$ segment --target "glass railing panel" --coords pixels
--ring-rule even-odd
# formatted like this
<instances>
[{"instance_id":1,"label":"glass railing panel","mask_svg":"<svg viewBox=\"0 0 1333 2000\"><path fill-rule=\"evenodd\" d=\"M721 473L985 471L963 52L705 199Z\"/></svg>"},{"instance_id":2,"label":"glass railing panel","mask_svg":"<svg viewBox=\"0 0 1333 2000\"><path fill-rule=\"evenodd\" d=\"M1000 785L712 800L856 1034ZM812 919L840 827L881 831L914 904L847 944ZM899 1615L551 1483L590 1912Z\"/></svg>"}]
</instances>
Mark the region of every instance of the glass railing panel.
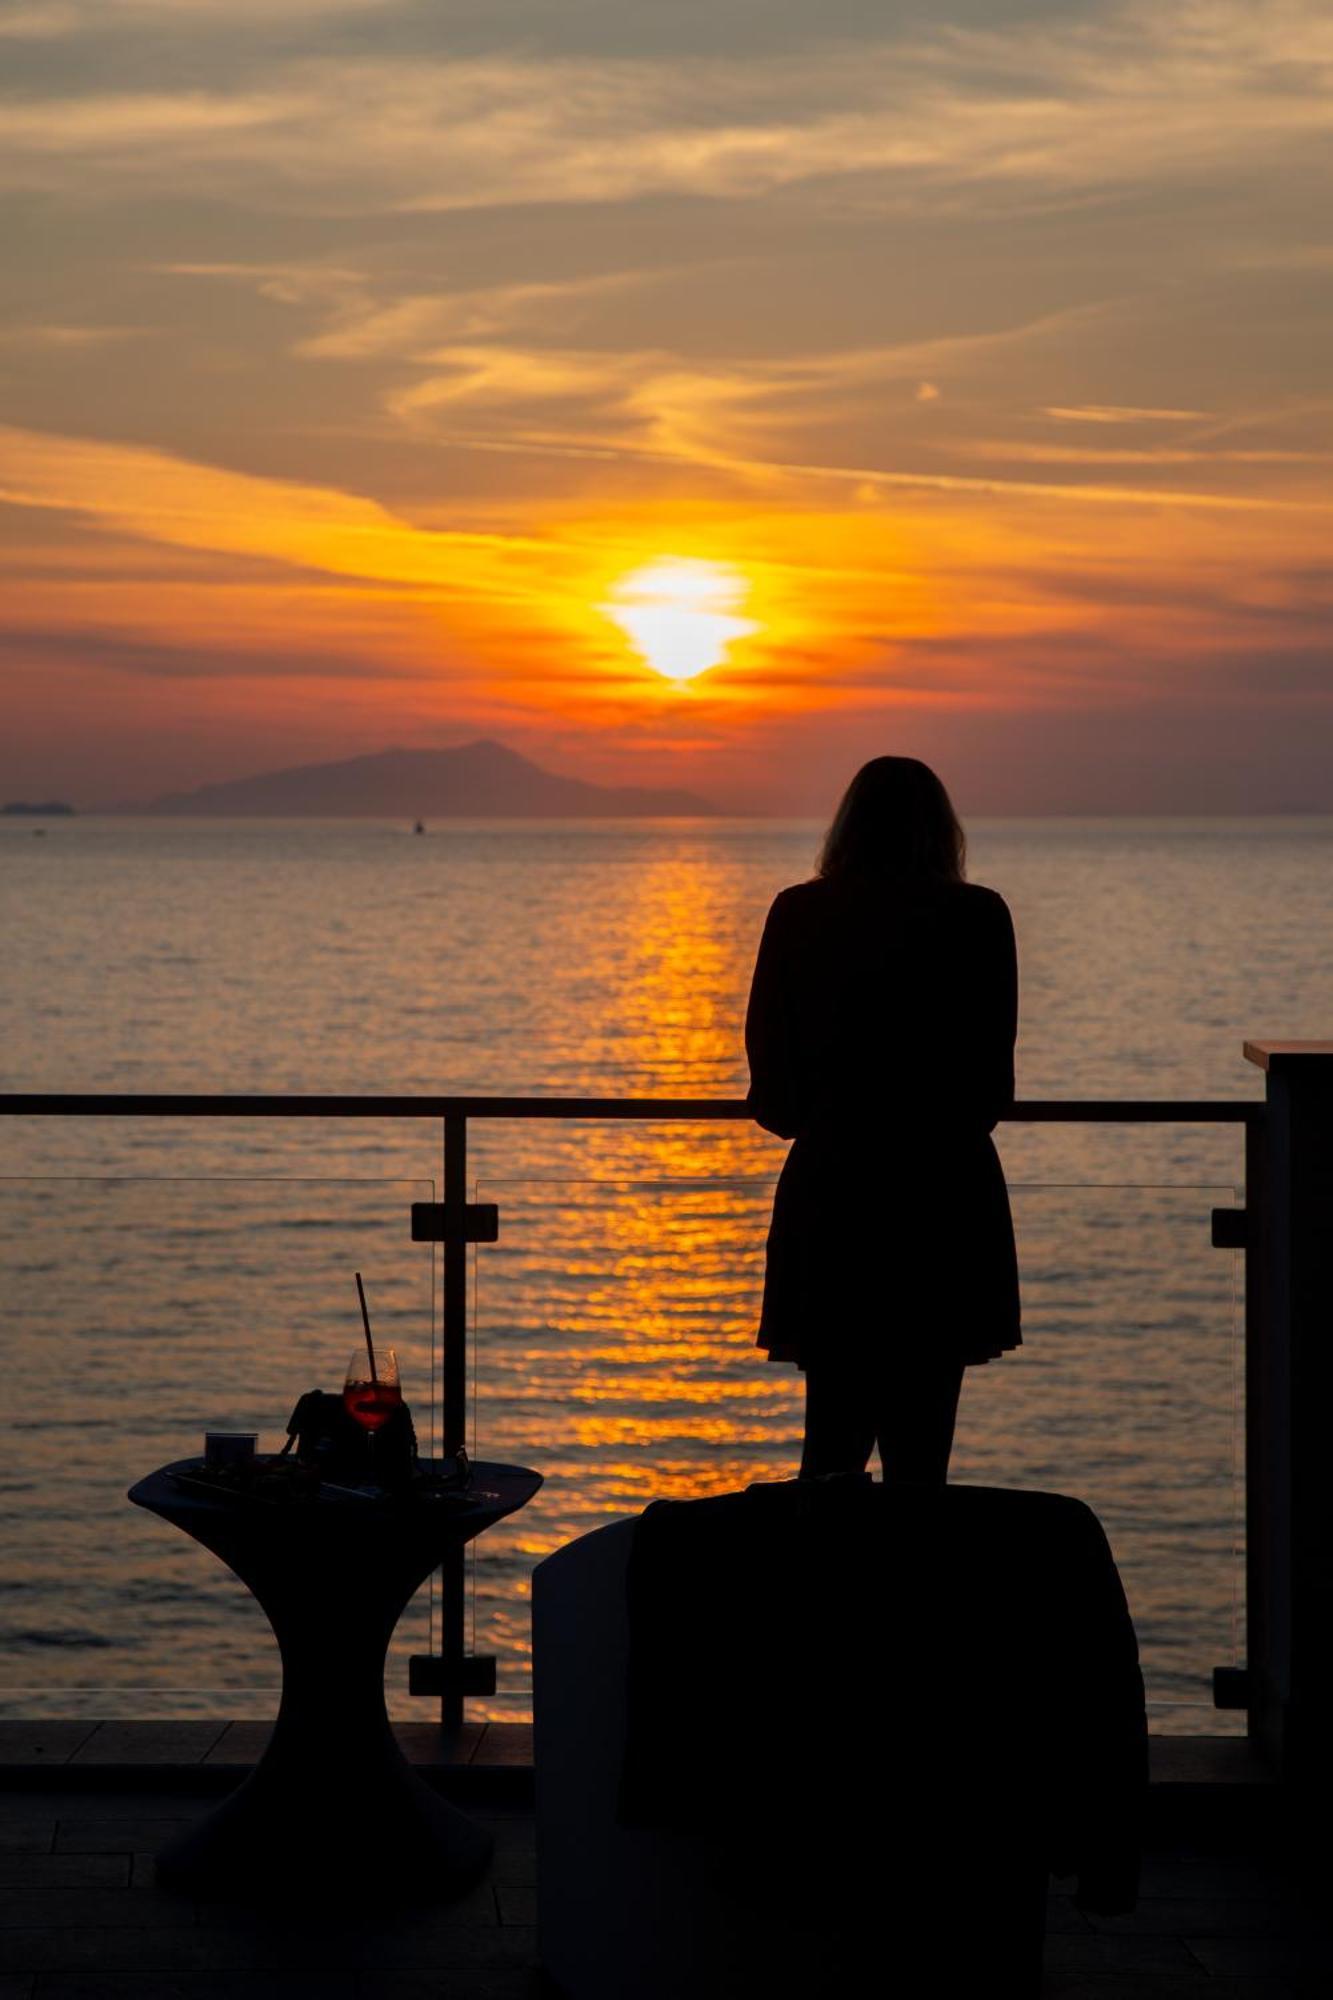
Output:
<instances>
[{"instance_id":1,"label":"glass railing panel","mask_svg":"<svg viewBox=\"0 0 1333 2000\"><path fill-rule=\"evenodd\" d=\"M42 1716L271 1716L279 1682L277 1652L260 1608L223 1565L183 1533L127 1502L126 1488L157 1466L201 1453L204 1428L256 1430L261 1452L281 1449L288 1417L305 1389L340 1390L347 1360L362 1336L352 1273L363 1270L379 1342L396 1345L423 1452L435 1438L437 1251L409 1240L409 1204L434 1198L432 1182L409 1180L31 1179L0 1180L0 1233L6 1282L0 1349L10 1394L0 1486L13 1551L0 1592L0 1713ZM420 1719L422 1706L406 1696L406 1653L430 1648L430 1593L422 1592L398 1629L388 1679L393 1712Z\"/></svg>"},{"instance_id":2,"label":"glass railing panel","mask_svg":"<svg viewBox=\"0 0 1333 2000\"><path fill-rule=\"evenodd\" d=\"M1096 1511L1111 1541L1138 1631L1153 1728L1172 1733L1242 1733L1244 1718L1215 1711L1211 1697L1212 1669L1244 1661L1244 1346L1242 1258L1211 1244L1211 1210L1242 1203L1235 1187L1162 1185L1018 1186L1011 1189L1023 1282L1024 1348L1017 1357L968 1373L952 1475L973 1483L1044 1488L1074 1494Z\"/></svg>"},{"instance_id":3,"label":"glass railing panel","mask_svg":"<svg viewBox=\"0 0 1333 2000\"><path fill-rule=\"evenodd\" d=\"M654 1499L729 1491L755 1479L785 1477L799 1451L802 1394L793 1371L763 1366L753 1346L772 1179L570 1180L483 1183L479 1198L500 1204L501 1244L478 1254L473 1414L478 1455L530 1465L546 1475L543 1489L524 1512L474 1545L476 1644L500 1659L500 1697L487 1707L498 1716L527 1713L528 1577L536 1560L576 1535L640 1510Z\"/></svg>"},{"instance_id":4,"label":"glass railing panel","mask_svg":"<svg viewBox=\"0 0 1333 2000\"><path fill-rule=\"evenodd\" d=\"M175 1531L127 1505L125 1487L151 1467L197 1451L203 1427L254 1428L271 1449L303 1388L337 1389L358 1330L351 1271L364 1269L381 1338L398 1344L424 1450L435 1439L437 1252L408 1241L407 1206L433 1196L431 1183L405 1180L120 1180L0 1181L7 1292L3 1347L16 1410L0 1480L18 1551L5 1579L0 1708L13 1715L271 1714L278 1667L264 1618L219 1563ZM535 1503L474 1545L469 1644L501 1657L500 1695L472 1712L527 1712L527 1577L539 1556L599 1522L639 1511L652 1497L717 1492L794 1471L801 1439L801 1378L764 1362L754 1347L771 1176L572 1179L483 1180L475 1196L500 1203L501 1244L473 1253L473 1453L534 1466L548 1481ZM1013 1186L1024 1284L1026 1344L1021 1354L968 1377L953 1475L973 1482L1055 1487L1088 1500L1110 1532L1140 1630L1155 1726L1174 1730L1240 1727L1208 1705L1211 1668L1243 1660L1242 1335L1238 1255L1210 1247L1209 1210L1238 1200L1229 1186L1038 1186ZM436 1649L427 1591L399 1627L387 1681L393 1714L429 1720L433 1704L406 1696L406 1654Z\"/></svg>"},{"instance_id":5,"label":"glass railing panel","mask_svg":"<svg viewBox=\"0 0 1333 2000\"><path fill-rule=\"evenodd\" d=\"M501 1243L475 1257L472 1421L475 1453L542 1470L547 1483L529 1508L473 1545L473 1645L500 1658L499 1695L481 1710L510 1718L529 1712L527 1582L535 1561L570 1538L664 1497L693 1497L793 1475L799 1460L804 1395L797 1371L768 1363L754 1346L773 1179L570 1180L486 1181L477 1197L500 1205ZM1046 1488L1079 1496L1098 1512L1114 1547L1138 1626L1155 1729L1220 1733L1243 1724L1211 1707L1211 1671L1243 1660L1243 1364L1239 1255L1211 1247L1210 1209L1238 1203L1232 1186L1013 1186L1024 1296L1025 1347L1002 1362L968 1371L951 1476L969 1483Z\"/></svg>"}]
</instances>

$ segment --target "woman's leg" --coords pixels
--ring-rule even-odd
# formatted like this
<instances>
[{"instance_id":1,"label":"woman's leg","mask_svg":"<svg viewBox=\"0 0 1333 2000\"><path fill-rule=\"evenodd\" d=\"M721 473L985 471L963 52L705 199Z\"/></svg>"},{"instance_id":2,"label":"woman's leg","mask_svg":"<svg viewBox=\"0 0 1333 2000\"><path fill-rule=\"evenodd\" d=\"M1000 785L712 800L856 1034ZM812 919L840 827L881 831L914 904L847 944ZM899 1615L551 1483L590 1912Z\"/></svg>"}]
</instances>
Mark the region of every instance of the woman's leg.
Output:
<instances>
[{"instance_id":1,"label":"woman's leg","mask_svg":"<svg viewBox=\"0 0 1333 2000\"><path fill-rule=\"evenodd\" d=\"M804 1478L865 1471L874 1444L876 1403L864 1370L850 1368L844 1363L824 1361L806 1368L806 1423L800 1476Z\"/></svg>"},{"instance_id":2,"label":"woman's leg","mask_svg":"<svg viewBox=\"0 0 1333 2000\"><path fill-rule=\"evenodd\" d=\"M883 1363L876 1396L877 1434L885 1483L942 1485L946 1482L964 1370L963 1362L953 1357L911 1351Z\"/></svg>"}]
</instances>

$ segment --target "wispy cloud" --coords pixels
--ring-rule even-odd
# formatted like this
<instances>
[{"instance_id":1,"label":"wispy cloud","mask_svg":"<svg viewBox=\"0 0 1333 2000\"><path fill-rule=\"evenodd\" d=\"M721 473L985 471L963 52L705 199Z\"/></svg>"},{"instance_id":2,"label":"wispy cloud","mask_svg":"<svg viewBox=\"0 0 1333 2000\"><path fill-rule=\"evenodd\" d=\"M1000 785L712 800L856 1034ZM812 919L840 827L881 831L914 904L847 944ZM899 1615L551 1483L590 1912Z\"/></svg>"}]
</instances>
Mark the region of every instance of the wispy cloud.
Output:
<instances>
[{"instance_id":1,"label":"wispy cloud","mask_svg":"<svg viewBox=\"0 0 1333 2000\"><path fill-rule=\"evenodd\" d=\"M144 27L160 31L167 22L176 27L184 22L196 28L215 22L228 27L247 20L266 22L314 22L338 16L392 10L398 0L33 0L33 5L20 2L0 10L0 37L37 42Z\"/></svg>"},{"instance_id":2,"label":"wispy cloud","mask_svg":"<svg viewBox=\"0 0 1333 2000\"><path fill-rule=\"evenodd\" d=\"M1333 517L1333 498L1319 497L1311 501L1258 494L1225 494L1185 489L1100 483L1069 484L963 474L842 465L788 463L770 468L777 471L877 490L914 490L958 494L1021 497L1106 504L1140 509L1145 506L1261 513L1294 514L1316 513Z\"/></svg>"},{"instance_id":3,"label":"wispy cloud","mask_svg":"<svg viewBox=\"0 0 1333 2000\"><path fill-rule=\"evenodd\" d=\"M1123 406L1089 405L1078 407L1048 407L1044 414L1057 421L1101 425L1129 425L1163 423L1183 423L1204 420L1210 413L1201 410L1141 408Z\"/></svg>"},{"instance_id":4,"label":"wispy cloud","mask_svg":"<svg viewBox=\"0 0 1333 2000\"><path fill-rule=\"evenodd\" d=\"M764 359L725 353L687 361L668 348L582 347L554 341L544 345L497 338L485 344L424 344L420 328L448 315L450 301L417 301L401 313L392 306L372 322L372 350L418 365L425 372L386 397L386 407L399 418L414 420L437 410L518 406L534 401L579 403L579 445L643 453L706 467L761 465L764 453L776 462L796 438L873 399L891 397L901 409L941 403L944 391L922 371L996 373L1022 349L1073 334L1098 316L1096 308L1081 307L985 331L880 346L801 351ZM342 357L361 348L358 331L346 347L335 330L332 352ZM330 352L322 334L301 343L306 354ZM586 303L587 287L569 290Z\"/></svg>"},{"instance_id":5,"label":"wispy cloud","mask_svg":"<svg viewBox=\"0 0 1333 2000\"><path fill-rule=\"evenodd\" d=\"M465 351L448 343L537 330L548 339L576 329L594 305L633 288L640 276L630 269L565 280L464 287L445 293L420 293L382 301L367 286L343 288L325 329L300 341L296 351L311 358L345 360L386 356L448 362ZM663 273L653 273L654 282L661 283Z\"/></svg>"},{"instance_id":6,"label":"wispy cloud","mask_svg":"<svg viewBox=\"0 0 1333 2000\"><path fill-rule=\"evenodd\" d=\"M3 127L15 175L26 185L60 186L93 163L119 183L148 188L169 171L196 187L263 188L281 204L422 210L533 203L607 204L664 192L739 200L806 183L873 177L883 190L1035 186L1074 201L1087 190L1238 171L1269 158L1293 159L1333 130L1333 17L1313 0L1201 0L1187 8L1125 7L1111 13L985 30L950 29L790 54L671 60L506 57L321 60L298 54L224 90L34 95L9 106Z\"/></svg>"},{"instance_id":7,"label":"wispy cloud","mask_svg":"<svg viewBox=\"0 0 1333 2000\"><path fill-rule=\"evenodd\" d=\"M16 164L26 156L58 162L99 160L110 170L129 164L140 147L140 165L131 168L135 175L152 160L178 153L185 159L205 157L242 133L277 132L298 110L298 100L260 94L225 94L197 91L112 93L10 102L0 112L0 144L9 148Z\"/></svg>"},{"instance_id":8,"label":"wispy cloud","mask_svg":"<svg viewBox=\"0 0 1333 2000\"><path fill-rule=\"evenodd\" d=\"M38 4L12 6L0 11L0 37L17 42L39 42L60 38L77 33L84 18L79 7L70 0L38 0Z\"/></svg>"},{"instance_id":9,"label":"wispy cloud","mask_svg":"<svg viewBox=\"0 0 1333 2000\"><path fill-rule=\"evenodd\" d=\"M957 448L969 457L998 463L1019 462L1057 466L1158 466L1313 465L1333 463L1333 450L1308 450L1289 448L1198 448L1158 446L1116 448L974 439Z\"/></svg>"},{"instance_id":10,"label":"wispy cloud","mask_svg":"<svg viewBox=\"0 0 1333 2000\"><path fill-rule=\"evenodd\" d=\"M805 355L767 363L729 361L688 367L664 353L525 349L498 343L486 347L441 349L425 376L387 397L390 413L408 423L450 420L446 434L456 448L505 449L555 456L616 456L695 468L769 490L815 482L862 485L869 495L893 488L994 495L1075 496L1091 504L1157 504L1261 511L1333 510L1323 496L1073 481L1083 469L1111 467L1151 472L1190 466L1210 470L1319 466L1333 461L1333 448L1280 444L1228 445L1213 439L1180 445L1098 446L1033 440L976 438L973 426L958 436L925 436L912 448L917 464L883 463L798 456L801 444L827 427L831 413L895 397L903 412L923 401L914 382L925 351L922 345ZM1051 322L1035 322L991 334L930 343L927 359L973 369L1050 335ZM456 419L471 412L514 414L508 437L459 431ZM1008 465L1068 470L1071 483L1040 482L991 469ZM523 413L531 405L545 405L553 421L536 427Z\"/></svg>"},{"instance_id":11,"label":"wispy cloud","mask_svg":"<svg viewBox=\"0 0 1333 2000\"><path fill-rule=\"evenodd\" d=\"M28 348L64 350L95 347L136 337L142 333L142 328L110 325L89 325L34 323L0 327L0 348Z\"/></svg>"},{"instance_id":12,"label":"wispy cloud","mask_svg":"<svg viewBox=\"0 0 1333 2000\"><path fill-rule=\"evenodd\" d=\"M313 485L257 477L191 462L156 450L30 432L0 427L0 498L16 506L73 510L150 541L249 556L362 579L438 591L483 587L481 556L543 545L524 536L462 531L447 533L416 528L370 500Z\"/></svg>"}]
</instances>

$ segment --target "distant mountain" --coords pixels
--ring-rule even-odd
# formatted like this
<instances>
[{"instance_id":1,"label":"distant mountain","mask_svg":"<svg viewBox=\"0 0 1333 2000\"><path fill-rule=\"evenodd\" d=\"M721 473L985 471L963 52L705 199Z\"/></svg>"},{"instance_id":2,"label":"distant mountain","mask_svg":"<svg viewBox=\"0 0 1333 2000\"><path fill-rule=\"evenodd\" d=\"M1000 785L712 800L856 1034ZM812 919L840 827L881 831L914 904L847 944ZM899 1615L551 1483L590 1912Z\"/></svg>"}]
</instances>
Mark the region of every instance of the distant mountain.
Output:
<instances>
[{"instance_id":1,"label":"distant mountain","mask_svg":"<svg viewBox=\"0 0 1333 2000\"><path fill-rule=\"evenodd\" d=\"M601 786L550 773L497 741L482 740L450 750L390 750L335 763L304 766L201 787L157 799L145 810L159 814L234 816L363 816L422 819L453 817L576 817L689 816L713 813L716 808L688 791Z\"/></svg>"},{"instance_id":2,"label":"distant mountain","mask_svg":"<svg viewBox=\"0 0 1333 2000\"><path fill-rule=\"evenodd\" d=\"M39 802L15 801L3 804L0 808L0 814L11 816L72 816L75 810L71 804L59 801Z\"/></svg>"}]
</instances>

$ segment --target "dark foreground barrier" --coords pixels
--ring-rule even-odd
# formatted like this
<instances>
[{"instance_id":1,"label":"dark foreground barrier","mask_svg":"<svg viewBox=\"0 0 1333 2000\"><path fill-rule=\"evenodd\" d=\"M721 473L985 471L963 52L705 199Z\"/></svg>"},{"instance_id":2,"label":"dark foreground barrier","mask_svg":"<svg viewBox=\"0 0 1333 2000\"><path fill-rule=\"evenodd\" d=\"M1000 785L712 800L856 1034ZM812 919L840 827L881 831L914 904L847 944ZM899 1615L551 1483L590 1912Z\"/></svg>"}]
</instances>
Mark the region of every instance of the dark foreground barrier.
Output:
<instances>
[{"instance_id":1,"label":"dark foreground barrier","mask_svg":"<svg viewBox=\"0 0 1333 2000\"><path fill-rule=\"evenodd\" d=\"M1110 1915L1133 1907L1147 1766L1146 1726L1134 1635L1111 1554L1096 1518L1081 1503L1055 1495L967 1488L895 1489L856 1479L775 1485L699 1502L661 1503L641 1518L596 1531L547 1559L534 1574L534 1704L540 1951L544 1968L570 2000L833 1992L906 1961L929 1963L939 1990L1032 1996L1039 1990L1047 1873L1075 1875L1082 1904ZM815 1713L825 1725L814 1744L800 1722Z\"/></svg>"}]
</instances>

